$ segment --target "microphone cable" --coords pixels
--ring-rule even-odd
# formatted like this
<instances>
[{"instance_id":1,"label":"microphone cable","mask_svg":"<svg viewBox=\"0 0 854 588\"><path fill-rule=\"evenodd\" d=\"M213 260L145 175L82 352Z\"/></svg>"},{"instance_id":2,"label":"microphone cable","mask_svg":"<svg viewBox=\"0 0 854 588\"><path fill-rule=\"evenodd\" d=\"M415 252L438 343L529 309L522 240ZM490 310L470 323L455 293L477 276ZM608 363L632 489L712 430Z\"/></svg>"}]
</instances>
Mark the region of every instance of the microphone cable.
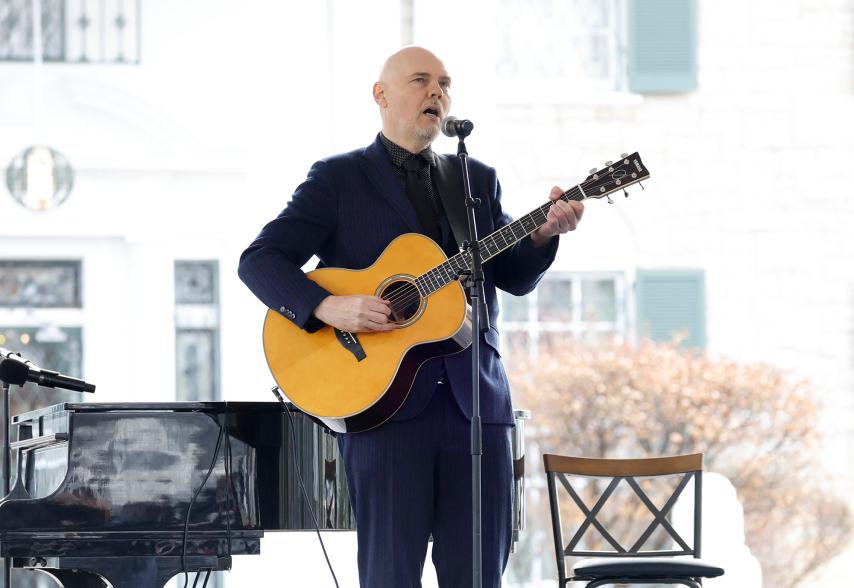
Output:
<instances>
[{"instance_id":1,"label":"microphone cable","mask_svg":"<svg viewBox=\"0 0 854 588\"><path fill-rule=\"evenodd\" d=\"M203 584L201 588L206 588L209 579L211 575L211 570L207 570L206 573ZM196 578L195 580L192 588L196 588L201 574L201 571L200 571L196 573Z\"/></svg>"},{"instance_id":2,"label":"microphone cable","mask_svg":"<svg viewBox=\"0 0 854 588\"><path fill-rule=\"evenodd\" d=\"M288 417L292 441L291 453L293 458L296 471L306 506L312 518L317 536L328 567L334 581L336 588L340 588L332 565L320 533L318 521L310 502L308 495L301 473L296 452L296 439L294 421L288 406L281 395L277 385L270 390L283 406L283 408Z\"/></svg>"},{"instance_id":3,"label":"microphone cable","mask_svg":"<svg viewBox=\"0 0 854 588\"><path fill-rule=\"evenodd\" d=\"M219 427L219 431L212 461L208 470L202 482L196 490L190 502L188 507L184 525L181 555L181 569L185 579L183 588L187 588L188 584L189 576L186 566L185 556L188 538L189 522L192 508L198 496L210 477L217 461L224 434L224 428L217 418L217 423ZM198 581L198 574L195 580Z\"/></svg>"}]
</instances>

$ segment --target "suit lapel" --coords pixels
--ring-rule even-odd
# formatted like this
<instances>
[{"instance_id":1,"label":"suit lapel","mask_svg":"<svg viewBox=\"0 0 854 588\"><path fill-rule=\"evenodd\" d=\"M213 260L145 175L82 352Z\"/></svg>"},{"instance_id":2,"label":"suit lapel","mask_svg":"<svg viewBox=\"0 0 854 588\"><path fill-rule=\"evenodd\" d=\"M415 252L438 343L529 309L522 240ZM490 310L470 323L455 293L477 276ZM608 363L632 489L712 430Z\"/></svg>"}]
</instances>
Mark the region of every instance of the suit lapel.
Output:
<instances>
[{"instance_id":1,"label":"suit lapel","mask_svg":"<svg viewBox=\"0 0 854 588\"><path fill-rule=\"evenodd\" d=\"M461 248L463 242L468 240L468 224L465 207L462 183L462 177L459 160L454 156L438 155L437 160L435 182L447 219L457 243Z\"/></svg>"},{"instance_id":2,"label":"suit lapel","mask_svg":"<svg viewBox=\"0 0 854 588\"><path fill-rule=\"evenodd\" d=\"M364 150L360 164L376 190L394 210L399 213L409 230L413 232L420 232L420 227L414 209L407 199L402 187L397 179L393 166L378 136L376 140Z\"/></svg>"}]
</instances>

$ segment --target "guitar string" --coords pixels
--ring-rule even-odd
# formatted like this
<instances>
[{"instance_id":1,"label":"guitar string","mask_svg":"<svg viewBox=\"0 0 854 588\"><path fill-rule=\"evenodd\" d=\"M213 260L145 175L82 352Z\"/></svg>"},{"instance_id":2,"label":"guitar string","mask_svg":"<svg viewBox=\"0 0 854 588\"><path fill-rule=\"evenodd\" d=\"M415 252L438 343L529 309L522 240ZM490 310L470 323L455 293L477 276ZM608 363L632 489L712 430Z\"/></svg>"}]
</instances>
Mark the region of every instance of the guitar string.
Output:
<instances>
[{"instance_id":1,"label":"guitar string","mask_svg":"<svg viewBox=\"0 0 854 588\"><path fill-rule=\"evenodd\" d=\"M437 276L428 279L434 280L439 284L443 278L449 280L437 288L428 292L427 296L453 281L446 276L442 276L442 272L448 272L443 266L457 270L462 269L449 263L460 255L459 261L465 261L473 256L468 252L464 252L453 256L441 264L429 270L417 278L415 284L411 283L394 291L388 298L382 298L389 301L393 311L402 311L407 306L422 297L417 281L435 272L439 272ZM534 231L526 231L524 235L517 239L512 226L517 224L525 231L524 220L537 213L543 214L544 220L537 228L546 222L548 211L555 201L549 201L520 218L502 227L483 239L482 242L491 239L492 245L496 245L496 235L500 236L503 241L507 244L506 236L500 234L508 232L512 234L514 239L514 244ZM584 189L585 185L588 190L598 182L599 178L586 182L580 183L561 194L560 198L564 200L572 200L581 201L595 196L587 196ZM569 194L576 189L580 189L580 194L575 195ZM641 181L641 179L634 179L629 185ZM531 218L535 223L536 219Z\"/></svg>"},{"instance_id":2,"label":"guitar string","mask_svg":"<svg viewBox=\"0 0 854 588\"><path fill-rule=\"evenodd\" d=\"M417 286L417 281L434 272L439 272L438 276L431 278L439 283L443 279L442 272L448 272L443 266L457 270L462 268L454 266L451 262L460 257L457 261L465 262L473 257L469 252L463 252L453 256L438 266L429 270L417 278L415 284L410 282L405 286L396 290L387 298L383 298L391 303L393 310L397 311L404 310L396 305L401 304L406 307L422 296L420 290ZM499 235L501 232L513 234L514 244L534 231L526 231L522 237L516 238L515 232L512 228L513 225L518 225L525 231L524 223L525 217L531 217L539 212L546 220L548 209L553 205L554 201L550 201L520 218L502 227L482 240L492 240L492 245L496 245L496 235L500 236L507 245L508 241L504 235ZM442 287L454 281L445 276L443 278L449 280L433 291L428 292L428 296ZM568 194L572 189L562 193L561 198L565 196L570 200L575 198ZM545 223L544 221L533 230ZM583 196L577 200L584 200ZM531 219L536 223L536 219ZM488 249L489 244L485 244Z\"/></svg>"},{"instance_id":3,"label":"guitar string","mask_svg":"<svg viewBox=\"0 0 854 588\"><path fill-rule=\"evenodd\" d=\"M422 297L417 282L425 277L429 280L435 281L438 288L432 289L433 284L428 284L431 290L427 296L453 281L447 273L449 268L456 270L463 269L451 263L459 256L458 260L464 263L473 257L470 252L463 252L453 256L438 266L429 270L417 278L415 284L410 282L405 286L398 289L387 298L382 299L389 301L394 311L400 311ZM525 217L532 217L531 219L536 225L537 221L532 216L538 213L543 215L544 220L534 230L543 224L547 218L547 211L552 205L554 201L550 201L537 209L499 229L483 239L481 243L491 239L493 246L497 245L496 234L505 242L505 248L511 246L506 236L500 233L507 233L512 234L514 244L534 231L528 231L524 225ZM518 225L524 232L522 236L517 238L513 225ZM501 252L499 251L481 261L486 261ZM490 243L484 243L488 251L490 247ZM432 277L427 277L434 273L437 274ZM569 191L561 195L567 196ZM574 199L570 195L567 199ZM402 303L403 308L399 307Z\"/></svg>"},{"instance_id":4,"label":"guitar string","mask_svg":"<svg viewBox=\"0 0 854 588\"><path fill-rule=\"evenodd\" d=\"M555 201L550 201L520 218L500 228L490 235L484 238L481 242L491 239L495 245L495 235L504 232L513 234L514 239L516 239L515 232L511 227L514 225L520 225L523 230L525 229L523 222L525 218L540 212L546 219L548 210ZM472 257L469 252L462 252L451 257L441 264L429 270L417 278L415 282L434 272L441 269L443 266L454 267L450 262L459 256L458 261L464 261ZM398 295L397 293L405 289L401 288L392 293L389 298L383 298L393 303L399 302L402 298L407 297L413 288L405 288L408 292L403 294ZM516 240L520 240L531 233L525 232L523 236ZM562 197L568 195L570 191L562 193ZM501 237L507 244L507 239L503 236ZM570 195L568 199L573 199ZM412 286L411 281L408 285ZM453 269L462 269L458 267ZM536 224L536 220L532 219Z\"/></svg>"}]
</instances>

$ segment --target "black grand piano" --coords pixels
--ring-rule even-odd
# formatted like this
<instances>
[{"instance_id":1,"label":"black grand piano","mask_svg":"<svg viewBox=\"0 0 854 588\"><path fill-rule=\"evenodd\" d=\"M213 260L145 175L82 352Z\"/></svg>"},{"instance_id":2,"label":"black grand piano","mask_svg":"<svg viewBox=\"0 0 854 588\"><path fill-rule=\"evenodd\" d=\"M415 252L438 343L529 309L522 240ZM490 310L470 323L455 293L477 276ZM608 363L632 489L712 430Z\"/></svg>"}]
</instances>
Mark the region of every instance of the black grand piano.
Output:
<instances>
[{"instance_id":1,"label":"black grand piano","mask_svg":"<svg viewBox=\"0 0 854 588\"><path fill-rule=\"evenodd\" d=\"M322 530L351 530L355 528L344 473L334 437L305 414L275 402L200 402L149 404L64 403L12 417L12 452L17 458L17 478L10 494L0 501L0 557L11 558L12 566L47 573L66 588L160 588L179 572L205 572L230 569L233 555L258 554L265 531L308 530L317 526ZM524 525L524 457L522 421L529 415L518 410L514 450L516 476L515 535ZM297 466L306 486L308 501L303 498Z\"/></svg>"},{"instance_id":2,"label":"black grand piano","mask_svg":"<svg viewBox=\"0 0 854 588\"><path fill-rule=\"evenodd\" d=\"M18 477L10 494L0 502L0 556L11 559L13 567L35 569L51 575L66 588L160 588L177 573L230 569L233 555L258 554L264 531L315 529L315 523L302 494L295 467L298 463L320 530L355 528L343 471L334 438L305 415L291 408L290 419L280 403L206 402L201 403L127 404L66 403L15 416L12 421L18 439L10 445L17 458Z\"/></svg>"}]
</instances>

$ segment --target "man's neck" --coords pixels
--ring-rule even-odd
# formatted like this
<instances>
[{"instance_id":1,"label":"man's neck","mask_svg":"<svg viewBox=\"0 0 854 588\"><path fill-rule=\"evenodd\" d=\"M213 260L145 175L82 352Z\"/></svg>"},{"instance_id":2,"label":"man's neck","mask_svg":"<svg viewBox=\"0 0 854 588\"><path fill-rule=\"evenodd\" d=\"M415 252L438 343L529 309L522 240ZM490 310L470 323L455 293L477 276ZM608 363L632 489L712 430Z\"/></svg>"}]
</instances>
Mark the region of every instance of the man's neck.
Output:
<instances>
[{"instance_id":1,"label":"man's neck","mask_svg":"<svg viewBox=\"0 0 854 588\"><path fill-rule=\"evenodd\" d=\"M381 133L388 139L397 145L405 149L411 153L417 154L428 148L431 145L432 141L420 141L417 139L407 139L396 136L394 133L384 128Z\"/></svg>"}]
</instances>

